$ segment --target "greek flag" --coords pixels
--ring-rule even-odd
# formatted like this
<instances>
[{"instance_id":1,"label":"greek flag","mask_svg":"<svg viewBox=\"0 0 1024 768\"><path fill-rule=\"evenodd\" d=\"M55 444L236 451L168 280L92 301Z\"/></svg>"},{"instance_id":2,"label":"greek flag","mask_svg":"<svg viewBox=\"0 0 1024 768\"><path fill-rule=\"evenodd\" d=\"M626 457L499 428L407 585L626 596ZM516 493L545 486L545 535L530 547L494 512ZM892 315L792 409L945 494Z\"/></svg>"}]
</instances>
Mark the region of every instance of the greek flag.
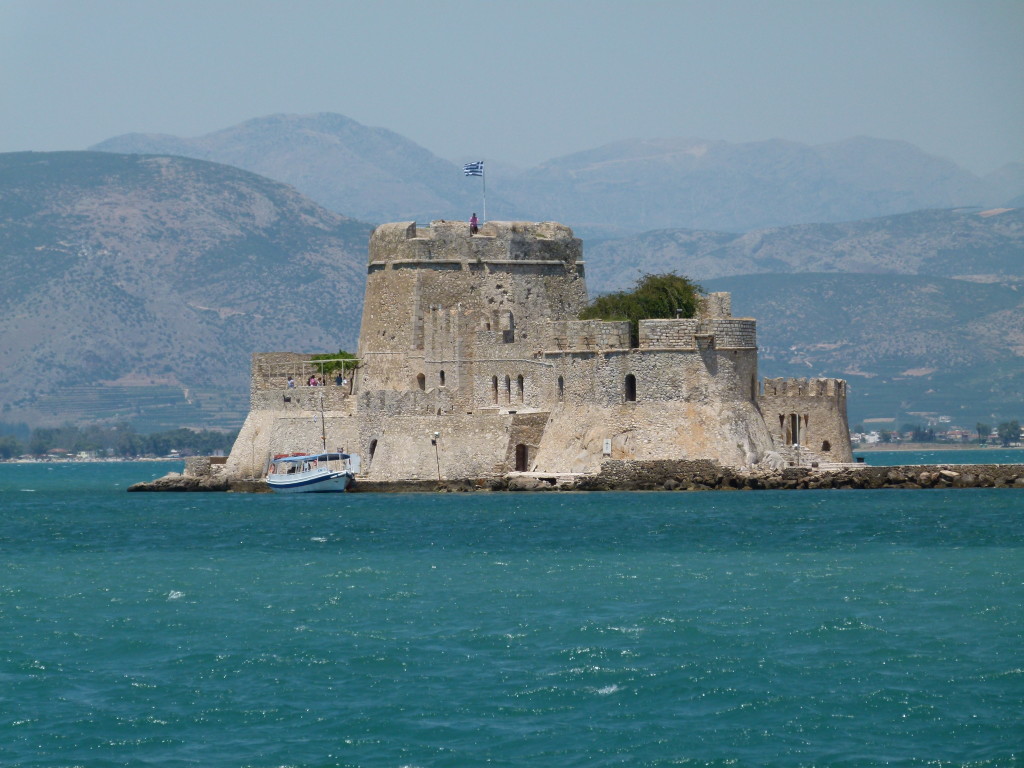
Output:
<instances>
[{"instance_id":1,"label":"greek flag","mask_svg":"<svg viewBox=\"0 0 1024 768\"><path fill-rule=\"evenodd\" d=\"M478 161L465 164L464 167L464 176L484 176L484 161Z\"/></svg>"}]
</instances>

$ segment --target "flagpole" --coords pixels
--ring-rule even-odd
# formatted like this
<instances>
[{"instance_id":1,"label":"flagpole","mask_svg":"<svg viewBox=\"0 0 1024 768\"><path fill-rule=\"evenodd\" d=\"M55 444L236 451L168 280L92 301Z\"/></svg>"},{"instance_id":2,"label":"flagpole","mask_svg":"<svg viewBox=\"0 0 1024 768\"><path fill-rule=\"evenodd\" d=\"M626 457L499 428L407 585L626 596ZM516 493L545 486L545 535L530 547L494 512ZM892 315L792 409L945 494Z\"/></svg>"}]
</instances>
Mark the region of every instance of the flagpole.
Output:
<instances>
[{"instance_id":1,"label":"flagpole","mask_svg":"<svg viewBox=\"0 0 1024 768\"><path fill-rule=\"evenodd\" d=\"M482 183L483 205L483 221L487 223L486 193L486 172L484 168L481 175Z\"/></svg>"}]
</instances>

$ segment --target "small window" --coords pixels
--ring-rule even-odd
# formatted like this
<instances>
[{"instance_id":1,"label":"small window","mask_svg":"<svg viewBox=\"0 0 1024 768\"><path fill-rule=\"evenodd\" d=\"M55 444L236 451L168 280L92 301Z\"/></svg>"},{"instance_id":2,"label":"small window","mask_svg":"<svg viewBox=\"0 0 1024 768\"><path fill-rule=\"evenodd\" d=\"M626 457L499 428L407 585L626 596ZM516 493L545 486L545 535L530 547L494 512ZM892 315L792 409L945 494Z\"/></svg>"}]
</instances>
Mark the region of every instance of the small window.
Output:
<instances>
[{"instance_id":1,"label":"small window","mask_svg":"<svg viewBox=\"0 0 1024 768\"><path fill-rule=\"evenodd\" d=\"M515 320L512 312L507 312L507 320L503 329L503 343L513 343L515 340Z\"/></svg>"},{"instance_id":2,"label":"small window","mask_svg":"<svg viewBox=\"0 0 1024 768\"><path fill-rule=\"evenodd\" d=\"M830 452L831 448L830 442L828 440L824 440L822 444L821 449L822 452Z\"/></svg>"},{"instance_id":3,"label":"small window","mask_svg":"<svg viewBox=\"0 0 1024 768\"><path fill-rule=\"evenodd\" d=\"M416 378L416 382L417 386L420 391L425 391L425 381L426 381L424 373L419 373Z\"/></svg>"},{"instance_id":4,"label":"small window","mask_svg":"<svg viewBox=\"0 0 1024 768\"><path fill-rule=\"evenodd\" d=\"M520 374L517 378L517 391L518 399L520 403L524 402L524 377Z\"/></svg>"},{"instance_id":5,"label":"small window","mask_svg":"<svg viewBox=\"0 0 1024 768\"><path fill-rule=\"evenodd\" d=\"M439 373L439 385L442 387L446 386L445 385L445 372L446 371L442 370Z\"/></svg>"},{"instance_id":6,"label":"small window","mask_svg":"<svg viewBox=\"0 0 1024 768\"><path fill-rule=\"evenodd\" d=\"M557 381L558 387L558 397L559 401L564 401L564 378L561 376L559 376Z\"/></svg>"},{"instance_id":7,"label":"small window","mask_svg":"<svg viewBox=\"0 0 1024 768\"><path fill-rule=\"evenodd\" d=\"M497 404L499 402L498 385L498 377L494 376L492 379L492 397L493 403Z\"/></svg>"},{"instance_id":8,"label":"small window","mask_svg":"<svg viewBox=\"0 0 1024 768\"><path fill-rule=\"evenodd\" d=\"M378 443L377 439L373 439L370 443L369 448L369 460L372 462Z\"/></svg>"},{"instance_id":9,"label":"small window","mask_svg":"<svg viewBox=\"0 0 1024 768\"><path fill-rule=\"evenodd\" d=\"M504 383L504 390L505 398L507 403L511 403L511 380L509 376L505 376Z\"/></svg>"},{"instance_id":10,"label":"small window","mask_svg":"<svg viewBox=\"0 0 1024 768\"><path fill-rule=\"evenodd\" d=\"M630 402L635 402L637 398L636 379L633 374L629 374L625 377L624 390L625 401Z\"/></svg>"}]
</instances>

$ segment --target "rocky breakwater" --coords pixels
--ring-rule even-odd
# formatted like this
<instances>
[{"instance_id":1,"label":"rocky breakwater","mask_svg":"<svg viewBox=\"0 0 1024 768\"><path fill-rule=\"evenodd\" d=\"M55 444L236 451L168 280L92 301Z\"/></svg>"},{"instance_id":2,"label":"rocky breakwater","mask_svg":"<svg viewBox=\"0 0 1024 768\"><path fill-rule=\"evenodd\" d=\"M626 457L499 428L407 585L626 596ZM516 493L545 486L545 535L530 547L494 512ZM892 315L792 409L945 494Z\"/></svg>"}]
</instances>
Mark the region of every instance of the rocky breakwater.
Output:
<instances>
[{"instance_id":1,"label":"rocky breakwater","mask_svg":"<svg viewBox=\"0 0 1024 768\"><path fill-rule=\"evenodd\" d=\"M552 482L542 477L512 476L506 484L507 490L562 490L595 491L651 490L762 490L922 488L1024 488L1024 465L946 465L877 467L865 466L827 470L799 467L791 467L775 471L744 471L728 468L707 460L690 461L657 461L643 462L605 461L599 474L577 477L571 482Z\"/></svg>"},{"instance_id":2,"label":"rocky breakwater","mask_svg":"<svg viewBox=\"0 0 1024 768\"><path fill-rule=\"evenodd\" d=\"M583 491L661 491L864 489L899 488L910 489L949 488L1012 488L1024 490L1024 464L998 465L923 465L883 467L861 466L833 469L790 467L775 471L745 471L728 468L709 460L679 461L661 460L657 461L605 461L596 475L547 475L540 473L514 473L505 477L391 482L358 481L348 490L357 492ZM184 474L172 473L153 481L134 484L127 491L269 492L269 488L263 480L229 478L206 460L190 459Z\"/></svg>"},{"instance_id":3,"label":"rocky breakwater","mask_svg":"<svg viewBox=\"0 0 1024 768\"><path fill-rule=\"evenodd\" d=\"M229 491L240 492L269 492L269 488L264 481L251 479L232 479L223 472L223 464L212 464L210 457L188 457L186 461L184 473L171 472L164 476L152 481L135 483L128 488L127 492L225 492Z\"/></svg>"}]
</instances>

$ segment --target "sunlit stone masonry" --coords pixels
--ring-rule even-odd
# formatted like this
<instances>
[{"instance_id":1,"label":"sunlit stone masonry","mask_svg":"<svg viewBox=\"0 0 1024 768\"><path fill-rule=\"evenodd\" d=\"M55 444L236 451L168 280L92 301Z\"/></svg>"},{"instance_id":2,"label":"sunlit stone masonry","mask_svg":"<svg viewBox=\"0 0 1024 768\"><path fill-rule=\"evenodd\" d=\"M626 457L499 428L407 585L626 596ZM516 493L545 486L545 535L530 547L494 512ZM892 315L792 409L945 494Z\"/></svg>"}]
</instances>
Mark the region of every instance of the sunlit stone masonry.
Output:
<instances>
[{"instance_id":1,"label":"sunlit stone masonry","mask_svg":"<svg viewBox=\"0 0 1024 768\"><path fill-rule=\"evenodd\" d=\"M320 450L322 445L362 455L362 477L369 481L485 479L517 472L596 474L604 461L713 460L726 467L753 469L852 461L846 413L846 382L837 379L759 380L755 319L732 317L729 293L706 295L696 318L641 320L637 347L631 344L628 323L576 319L587 301L581 243L567 226L551 222L488 222L473 236L465 223L436 221L424 229L411 222L382 224L371 237L358 360L342 376L309 383L324 367L300 353L255 353L252 363L251 410L226 464L227 475L238 478L260 476L272 454Z\"/></svg>"}]
</instances>

